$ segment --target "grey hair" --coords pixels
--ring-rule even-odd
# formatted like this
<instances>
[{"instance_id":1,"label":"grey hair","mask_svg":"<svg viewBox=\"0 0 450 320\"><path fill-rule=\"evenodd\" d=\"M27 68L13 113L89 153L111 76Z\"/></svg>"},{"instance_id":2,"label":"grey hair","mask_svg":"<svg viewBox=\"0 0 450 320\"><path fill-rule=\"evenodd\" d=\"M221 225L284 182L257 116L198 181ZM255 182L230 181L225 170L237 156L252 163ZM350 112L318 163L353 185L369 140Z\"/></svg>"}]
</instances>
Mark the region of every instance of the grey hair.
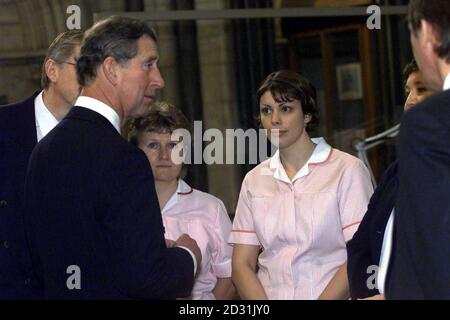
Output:
<instances>
[{"instance_id":1,"label":"grey hair","mask_svg":"<svg viewBox=\"0 0 450 320\"><path fill-rule=\"evenodd\" d=\"M41 81L41 85L42 89L47 89L51 82L46 73L45 69L45 65L49 59L54 60L57 64L61 64L68 60L74 52L76 45L80 45L83 37L83 32L76 30L72 30L61 33L55 38L51 44L48 49L42 66Z\"/></svg>"},{"instance_id":2,"label":"grey hair","mask_svg":"<svg viewBox=\"0 0 450 320\"><path fill-rule=\"evenodd\" d=\"M81 86L86 86L97 77L97 69L107 57L113 57L119 64L126 64L127 61L135 57L138 51L137 42L143 35L146 35L156 42L156 36L153 30L142 21L135 19L117 16L113 16L97 23L86 32L82 44L80 52L80 56L77 62L77 70L78 80Z\"/></svg>"}]
</instances>

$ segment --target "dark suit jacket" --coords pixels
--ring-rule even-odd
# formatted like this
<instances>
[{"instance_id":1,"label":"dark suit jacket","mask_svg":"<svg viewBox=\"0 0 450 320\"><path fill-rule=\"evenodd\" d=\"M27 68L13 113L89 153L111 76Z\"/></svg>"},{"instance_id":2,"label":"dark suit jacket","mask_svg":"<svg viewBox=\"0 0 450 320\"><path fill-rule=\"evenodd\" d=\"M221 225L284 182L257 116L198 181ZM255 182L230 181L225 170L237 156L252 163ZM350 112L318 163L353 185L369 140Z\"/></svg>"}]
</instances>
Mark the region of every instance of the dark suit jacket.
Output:
<instances>
[{"instance_id":1,"label":"dark suit jacket","mask_svg":"<svg viewBox=\"0 0 450 320\"><path fill-rule=\"evenodd\" d=\"M367 211L357 231L347 245L348 262L347 269L350 288L350 292L352 299L364 298L379 294L379 292L376 288L370 289L367 284L368 278L376 273L370 268L368 272L369 265L378 267L385 230L388 220L394 206L398 190L398 163L395 162L390 165L381 178L380 182L370 200Z\"/></svg>"},{"instance_id":2,"label":"dark suit jacket","mask_svg":"<svg viewBox=\"0 0 450 320\"><path fill-rule=\"evenodd\" d=\"M128 298L157 299L172 298L189 294L193 286L194 270L192 256L182 248L166 249L162 220L149 161L141 150L125 141L108 120L101 115L86 108L74 107L68 114L34 149L29 164L25 193L26 212L25 223L37 280L43 285L46 299L124 299ZM81 289L69 289L66 282L74 283L76 273L70 272L70 266L76 266L81 272L80 283Z\"/></svg>"},{"instance_id":3,"label":"dark suit jacket","mask_svg":"<svg viewBox=\"0 0 450 320\"><path fill-rule=\"evenodd\" d=\"M391 299L450 299L450 89L426 99L404 115L400 135L399 180L399 193L395 208L394 233L394 244L387 277L386 298Z\"/></svg>"},{"instance_id":4,"label":"dark suit jacket","mask_svg":"<svg viewBox=\"0 0 450 320\"><path fill-rule=\"evenodd\" d=\"M34 101L38 93L35 94L22 102L0 107L0 299L31 299L43 297L31 279L31 263L26 244L23 222L22 204L27 164L32 151L37 142Z\"/></svg>"}]
</instances>

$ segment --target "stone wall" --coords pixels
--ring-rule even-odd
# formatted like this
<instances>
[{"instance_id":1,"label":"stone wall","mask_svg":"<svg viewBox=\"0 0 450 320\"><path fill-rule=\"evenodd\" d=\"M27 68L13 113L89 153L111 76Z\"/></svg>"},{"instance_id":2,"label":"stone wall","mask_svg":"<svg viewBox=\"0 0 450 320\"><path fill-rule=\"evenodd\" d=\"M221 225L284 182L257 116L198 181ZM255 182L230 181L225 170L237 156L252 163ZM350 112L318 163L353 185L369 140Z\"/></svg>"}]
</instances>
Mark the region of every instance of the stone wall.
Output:
<instances>
[{"instance_id":1,"label":"stone wall","mask_svg":"<svg viewBox=\"0 0 450 320\"><path fill-rule=\"evenodd\" d=\"M0 7L0 96L6 96L9 102L18 102L40 88L41 65L47 48L58 34L66 30L66 20L69 15L66 11L69 5L78 5L81 10L81 28L85 29L92 24L93 13L99 11L123 11L125 7L125 0L54 0L50 1L24 0L0 0Z\"/></svg>"},{"instance_id":2,"label":"stone wall","mask_svg":"<svg viewBox=\"0 0 450 320\"><path fill-rule=\"evenodd\" d=\"M201 20L197 21L198 45L202 85L203 107L203 113L204 117L203 124L204 129L215 128L221 130L225 138L225 129L235 129L238 125L237 107L234 84L234 62L232 46L230 20ZM223 165L208 165L208 176L209 192L223 200L229 212L234 213L241 184L238 166L221 164ZM226 9L224 0L196 0L196 10L205 10Z\"/></svg>"}]
</instances>

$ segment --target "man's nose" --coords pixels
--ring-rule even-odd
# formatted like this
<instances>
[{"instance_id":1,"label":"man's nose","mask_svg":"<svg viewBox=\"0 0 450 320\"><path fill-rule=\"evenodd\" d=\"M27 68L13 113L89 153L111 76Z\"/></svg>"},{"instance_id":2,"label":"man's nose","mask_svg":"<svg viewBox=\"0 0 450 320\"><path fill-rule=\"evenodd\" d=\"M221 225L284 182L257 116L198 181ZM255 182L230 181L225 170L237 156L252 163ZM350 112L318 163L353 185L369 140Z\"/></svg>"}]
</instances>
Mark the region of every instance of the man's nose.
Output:
<instances>
[{"instance_id":1,"label":"man's nose","mask_svg":"<svg viewBox=\"0 0 450 320\"><path fill-rule=\"evenodd\" d=\"M160 89L164 87L165 86L165 82L158 67L156 67L154 71L151 73L151 77L150 86L154 87L152 88Z\"/></svg>"}]
</instances>

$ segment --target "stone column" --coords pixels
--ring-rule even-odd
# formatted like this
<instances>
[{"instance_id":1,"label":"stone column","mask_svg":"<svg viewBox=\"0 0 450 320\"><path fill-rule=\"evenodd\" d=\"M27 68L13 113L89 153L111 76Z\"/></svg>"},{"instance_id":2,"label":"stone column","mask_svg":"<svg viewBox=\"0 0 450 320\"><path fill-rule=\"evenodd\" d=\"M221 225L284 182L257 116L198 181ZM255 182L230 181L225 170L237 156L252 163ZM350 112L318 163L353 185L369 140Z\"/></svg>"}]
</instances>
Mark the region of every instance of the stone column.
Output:
<instances>
[{"instance_id":1,"label":"stone column","mask_svg":"<svg viewBox=\"0 0 450 320\"><path fill-rule=\"evenodd\" d=\"M214 128L221 130L225 139L225 129L235 129L238 125L237 107L233 77L233 60L231 42L231 30L229 20L197 20L198 46L202 87L203 113L204 117L203 122L203 129ZM225 203L229 213L234 214L240 189L241 181L239 167L235 165L218 164L208 166L208 176L209 192L218 197ZM226 9L226 1L220 0L195 0L196 10L207 10ZM226 154L224 145L224 163Z\"/></svg>"},{"instance_id":2,"label":"stone column","mask_svg":"<svg viewBox=\"0 0 450 320\"><path fill-rule=\"evenodd\" d=\"M165 81L165 87L160 91L158 99L164 100L179 107L180 99L177 92L178 82L178 74L176 66L176 45L174 31L174 22L168 21L151 22L150 24L154 29L157 35L160 54L159 68ZM146 12L166 11L170 10L170 1L164 0L145 0L144 7Z\"/></svg>"}]
</instances>

